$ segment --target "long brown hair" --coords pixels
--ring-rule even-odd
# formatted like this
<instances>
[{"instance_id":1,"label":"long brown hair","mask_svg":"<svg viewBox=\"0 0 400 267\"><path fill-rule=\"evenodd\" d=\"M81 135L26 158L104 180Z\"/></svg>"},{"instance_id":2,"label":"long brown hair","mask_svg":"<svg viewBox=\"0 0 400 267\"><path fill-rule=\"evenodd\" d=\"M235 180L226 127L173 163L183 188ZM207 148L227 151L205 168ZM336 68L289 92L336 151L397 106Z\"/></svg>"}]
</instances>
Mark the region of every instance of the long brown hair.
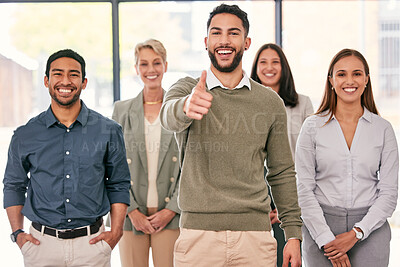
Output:
<instances>
[{"instance_id":1,"label":"long brown hair","mask_svg":"<svg viewBox=\"0 0 400 267\"><path fill-rule=\"evenodd\" d=\"M368 83L367 81L366 87L361 97L361 106L367 108L371 112L379 115L378 111L375 104L372 90L370 73L369 71L369 67L366 60L363 55L359 52L355 50L351 49L343 49L336 54L332 60L329 66L328 73L326 80L325 90L323 98L321 103L316 113L316 114L320 114L326 111L329 111L330 115L328 122L332 118L336 111L337 103L337 96L335 90L332 90L332 85L329 78L333 76L333 69L336 63L341 59L350 56L355 56L363 63L365 74L369 76Z\"/></svg>"},{"instance_id":2,"label":"long brown hair","mask_svg":"<svg viewBox=\"0 0 400 267\"><path fill-rule=\"evenodd\" d=\"M257 68L258 62L260 55L264 50L268 49L272 49L276 51L280 59L281 69L281 77L279 83L280 85L278 94L284 102L285 106L295 107L298 103L298 95L295 89L294 81L290 67L286 57L281 48L277 44L268 43L260 47L255 56L252 67L251 74L251 78L258 83L263 84L257 74Z\"/></svg>"}]
</instances>

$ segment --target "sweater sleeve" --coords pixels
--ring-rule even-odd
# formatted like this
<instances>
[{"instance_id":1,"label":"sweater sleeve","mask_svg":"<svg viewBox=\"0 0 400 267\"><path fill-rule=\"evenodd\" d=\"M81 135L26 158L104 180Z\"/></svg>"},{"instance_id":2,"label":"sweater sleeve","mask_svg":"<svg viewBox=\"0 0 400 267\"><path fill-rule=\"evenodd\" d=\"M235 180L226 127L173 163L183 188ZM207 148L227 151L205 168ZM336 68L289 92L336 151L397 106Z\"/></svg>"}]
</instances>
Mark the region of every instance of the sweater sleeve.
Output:
<instances>
[{"instance_id":1,"label":"sweater sleeve","mask_svg":"<svg viewBox=\"0 0 400 267\"><path fill-rule=\"evenodd\" d=\"M191 124L193 120L186 115L183 110L184 105L186 100L197 83L195 79L187 77L177 81L167 92L161 109L160 114L161 125L167 130L178 133L183 131L188 128Z\"/></svg>"},{"instance_id":2,"label":"sweater sleeve","mask_svg":"<svg viewBox=\"0 0 400 267\"><path fill-rule=\"evenodd\" d=\"M301 230L302 222L300 216L301 213L298 205L295 172L287 132L287 121L285 109L283 103L276 107L275 119L271 127L266 144L267 158L266 158L268 170L269 170L267 178L269 184L270 184L275 203L278 210L279 218L281 221L281 227L284 231L286 240L290 238L302 239Z\"/></svg>"}]
</instances>

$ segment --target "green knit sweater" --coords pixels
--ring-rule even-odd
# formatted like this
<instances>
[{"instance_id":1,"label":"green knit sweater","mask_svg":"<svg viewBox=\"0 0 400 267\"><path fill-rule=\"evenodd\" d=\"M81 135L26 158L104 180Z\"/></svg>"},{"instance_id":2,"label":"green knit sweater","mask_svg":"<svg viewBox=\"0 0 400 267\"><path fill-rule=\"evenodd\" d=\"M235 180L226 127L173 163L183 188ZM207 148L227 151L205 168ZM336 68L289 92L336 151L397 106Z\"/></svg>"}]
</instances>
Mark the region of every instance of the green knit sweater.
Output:
<instances>
[{"instance_id":1,"label":"green knit sweater","mask_svg":"<svg viewBox=\"0 0 400 267\"><path fill-rule=\"evenodd\" d=\"M269 219L270 201L263 171L265 159L269 172L267 178L270 185L286 237L301 239L301 228L300 209L298 205L294 166L287 136L286 113L282 100L275 92L251 80L251 91L246 88L229 90L218 87L209 91L213 96L212 105L207 115L201 120L193 120L187 117L183 111L184 102L199 80L187 77L174 84L167 93L160 114L162 126L168 130L175 132L180 152L180 161L182 168L178 201L181 212L181 227L192 229L219 231L223 230L242 231L268 231L272 228Z\"/></svg>"}]
</instances>

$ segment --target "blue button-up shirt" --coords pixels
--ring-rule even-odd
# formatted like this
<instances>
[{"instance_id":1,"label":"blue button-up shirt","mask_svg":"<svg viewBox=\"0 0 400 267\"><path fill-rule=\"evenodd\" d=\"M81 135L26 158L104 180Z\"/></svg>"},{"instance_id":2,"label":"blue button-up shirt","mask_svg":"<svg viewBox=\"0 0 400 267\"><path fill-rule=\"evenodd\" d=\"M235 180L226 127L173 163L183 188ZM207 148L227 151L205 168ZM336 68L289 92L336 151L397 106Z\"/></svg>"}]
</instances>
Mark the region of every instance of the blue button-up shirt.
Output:
<instances>
[{"instance_id":1,"label":"blue button-up shirt","mask_svg":"<svg viewBox=\"0 0 400 267\"><path fill-rule=\"evenodd\" d=\"M76 120L71 126L67 127L59 122L54 115L51 108L32 119L25 125L20 127L15 131L10 144L4 180L4 207L24 205L22 212L29 220L60 229L69 229L92 224L100 217L108 213L110 209L110 204L117 203L129 204L130 175L126 159L126 155L121 126L115 122L86 107L82 101L82 108Z\"/></svg>"}]
</instances>

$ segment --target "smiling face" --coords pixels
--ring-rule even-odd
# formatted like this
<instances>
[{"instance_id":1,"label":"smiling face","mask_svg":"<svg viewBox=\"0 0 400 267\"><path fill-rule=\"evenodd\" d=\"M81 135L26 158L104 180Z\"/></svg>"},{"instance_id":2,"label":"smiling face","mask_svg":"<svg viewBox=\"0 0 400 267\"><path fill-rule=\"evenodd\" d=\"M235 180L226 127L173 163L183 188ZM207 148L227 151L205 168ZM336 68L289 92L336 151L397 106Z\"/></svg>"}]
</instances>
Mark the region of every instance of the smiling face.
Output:
<instances>
[{"instance_id":1,"label":"smiling face","mask_svg":"<svg viewBox=\"0 0 400 267\"><path fill-rule=\"evenodd\" d=\"M56 104L56 105L64 107L69 108L77 104L80 97L81 91L86 88L87 81L86 77L82 82L81 66L79 62L74 59L66 57L62 57L53 61L50 66L49 77L45 76L44 80L44 84L48 89L52 99L52 105Z\"/></svg>"},{"instance_id":2,"label":"smiling face","mask_svg":"<svg viewBox=\"0 0 400 267\"><path fill-rule=\"evenodd\" d=\"M257 64L257 75L264 86L268 86L275 90L278 94L279 88L282 70L281 61L279 55L274 49L268 48L261 52Z\"/></svg>"},{"instance_id":3,"label":"smiling face","mask_svg":"<svg viewBox=\"0 0 400 267\"><path fill-rule=\"evenodd\" d=\"M167 62L164 62L161 56L156 53L153 49L149 48L142 48L139 53L137 63L135 66L137 73L140 77L144 84L148 88L154 88L156 89L161 88L163 75L167 70Z\"/></svg>"},{"instance_id":4,"label":"smiling face","mask_svg":"<svg viewBox=\"0 0 400 267\"><path fill-rule=\"evenodd\" d=\"M333 87L336 93L337 97L337 104L352 104L357 103L361 104L361 97L364 92L367 83L369 78L365 71L364 65L360 59L355 56L349 56L341 59L334 65L332 75L329 80Z\"/></svg>"},{"instance_id":5,"label":"smiling face","mask_svg":"<svg viewBox=\"0 0 400 267\"><path fill-rule=\"evenodd\" d=\"M250 38L245 36L245 31L241 19L234 15L227 13L222 13L214 16L211 21L208 31L208 35L205 39L205 43L212 64L211 68L220 72L233 72L239 65L241 68L241 61L244 50L247 50L250 45Z\"/></svg>"}]
</instances>

